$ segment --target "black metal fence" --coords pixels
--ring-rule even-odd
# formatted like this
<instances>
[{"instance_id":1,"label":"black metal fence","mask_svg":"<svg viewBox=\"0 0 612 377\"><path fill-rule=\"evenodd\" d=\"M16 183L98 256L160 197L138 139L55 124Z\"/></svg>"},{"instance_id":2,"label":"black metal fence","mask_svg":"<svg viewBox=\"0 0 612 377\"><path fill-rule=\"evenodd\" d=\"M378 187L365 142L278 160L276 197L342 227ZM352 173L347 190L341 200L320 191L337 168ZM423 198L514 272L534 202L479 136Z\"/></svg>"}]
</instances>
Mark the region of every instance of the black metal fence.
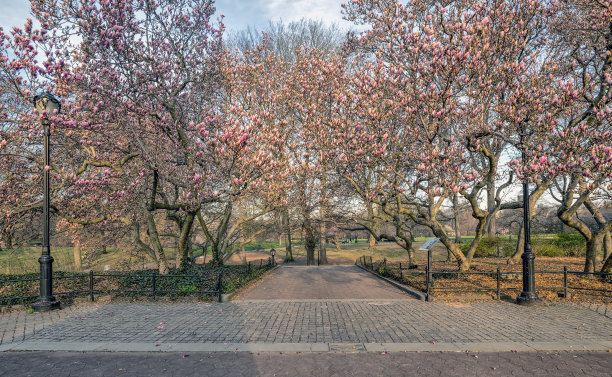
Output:
<instances>
[{"instance_id":1,"label":"black metal fence","mask_svg":"<svg viewBox=\"0 0 612 377\"><path fill-rule=\"evenodd\" d=\"M501 299L502 291L521 291L523 286L517 283L522 282L522 271L502 271L498 268L493 272L479 271L441 271L429 270L426 265L425 271L416 271L407 263L389 264L386 259L373 262L371 256L363 256L358 259L357 263L376 272L381 273L400 282L417 283L415 288L419 288L425 292L428 301L430 296L434 297L434 292L494 292L497 299ZM569 271L566 265L562 271L548 270L535 271L535 275L559 275L560 285L550 286L537 286L538 291L556 291L559 297L569 298L570 291L595 292L612 298L612 273ZM586 287L580 284L583 277L597 278L603 288ZM472 282L468 280L458 281L458 277L468 277L477 275L488 277L485 282ZM453 286L441 285L452 281Z\"/></svg>"},{"instance_id":2,"label":"black metal fence","mask_svg":"<svg viewBox=\"0 0 612 377\"><path fill-rule=\"evenodd\" d=\"M241 283L254 277L273 266L273 262L271 258L267 260L258 260L242 266L236 266L240 271L236 269L211 273L189 274L158 274L156 270L149 273L96 273L92 271L82 274L55 273L53 277L53 296L89 296L90 301L94 301L95 295L104 294L146 296L156 299L158 296L167 295L183 296L188 295L198 295L210 298L215 297L220 303L225 289L234 288ZM20 278L0 280L0 304L22 303L37 299L39 276L27 278Z\"/></svg>"}]
</instances>

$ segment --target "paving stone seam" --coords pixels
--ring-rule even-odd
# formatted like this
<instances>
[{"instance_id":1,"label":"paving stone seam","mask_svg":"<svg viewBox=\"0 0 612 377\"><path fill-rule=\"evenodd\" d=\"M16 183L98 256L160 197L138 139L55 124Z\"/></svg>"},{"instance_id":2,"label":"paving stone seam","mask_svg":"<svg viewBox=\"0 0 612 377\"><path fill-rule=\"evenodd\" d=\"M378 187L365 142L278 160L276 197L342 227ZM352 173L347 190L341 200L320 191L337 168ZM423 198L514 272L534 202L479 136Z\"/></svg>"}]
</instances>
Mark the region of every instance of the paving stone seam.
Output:
<instances>
[{"instance_id":1,"label":"paving stone seam","mask_svg":"<svg viewBox=\"0 0 612 377\"><path fill-rule=\"evenodd\" d=\"M604 351L612 352L610 342L581 342L570 344L559 342L475 342L421 343L357 343L351 342L343 343L339 342L327 343L267 343L263 342L243 343L150 343L138 342L132 343L110 342L42 342L23 341L0 346L0 352L27 351L97 351L120 352L284 352L369 352L538 352L573 351L577 352L592 351Z\"/></svg>"}]
</instances>

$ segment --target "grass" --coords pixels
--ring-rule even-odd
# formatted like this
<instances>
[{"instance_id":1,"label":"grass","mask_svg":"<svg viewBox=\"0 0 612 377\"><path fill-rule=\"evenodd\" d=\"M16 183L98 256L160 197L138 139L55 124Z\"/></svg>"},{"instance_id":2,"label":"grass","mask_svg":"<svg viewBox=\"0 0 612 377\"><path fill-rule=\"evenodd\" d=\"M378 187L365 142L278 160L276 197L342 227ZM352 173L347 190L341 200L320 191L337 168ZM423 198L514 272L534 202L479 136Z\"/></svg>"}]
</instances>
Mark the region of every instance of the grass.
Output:
<instances>
[{"instance_id":1,"label":"grass","mask_svg":"<svg viewBox=\"0 0 612 377\"><path fill-rule=\"evenodd\" d=\"M40 247L29 247L0 251L0 273L7 274L12 274L33 273L38 271L40 265L37 259L41 256L41 251ZM51 248L51 253L54 259L53 266L55 270L68 271L74 271L74 266L72 248L60 248Z\"/></svg>"},{"instance_id":2,"label":"grass","mask_svg":"<svg viewBox=\"0 0 612 377\"><path fill-rule=\"evenodd\" d=\"M367 240L361 239L356 243L340 243L340 251L332 244L327 244L327 255L331 263L352 263L362 255L370 256L374 259L386 259L390 261L407 261L407 252L393 242L379 242L373 251L369 249ZM583 256L585 249L584 241L578 233L563 233L561 234L539 234L532 237L533 248L537 256L561 257L574 256ZM17 249L0 251L0 274L15 274L34 273L39 271L38 259L40 255L40 247L27 247ZM154 262L145 255L134 256L124 251L113 248L109 248L107 253L101 254L92 262L82 261L83 268L90 268L96 271L103 271L105 266L109 265L111 270L121 269L125 267L145 269L147 263ZM509 256L514 252L516 241L516 236L503 236L496 238L485 238L479 247L476 257L490 257L497 256L497 246L503 256ZM52 247L51 253L55 260L53 267L55 271L75 272L72 247ZM246 250L268 249L273 248L277 249L277 259L281 261L284 256L284 243L280 247L277 241L264 241L262 242L253 242L245 246ZM447 249L439 242L431 249L435 259L445 260L447 255ZM301 240L293 240L294 257L305 257L305 252ZM474 236L464 236L461 248L466 250ZM165 248L167 258L170 260L175 258L176 249L172 248ZM426 252L417 250L416 255L418 262L423 263L426 258ZM416 250L429 237L416 237L414 246ZM202 255L201 248L194 248L195 257Z\"/></svg>"},{"instance_id":3,"label":"grass","mask_svg":"<svg viewBox=\"0 0 612 377\"><path fill-rule=\"evenodd\" d=\"M0 274L21 274L34 273L39 271L39 264L38 259L41 254L41 247L26 247L0 251ZM95 271L103 271L106 265L110 266L110 270L115 270L121 266L143 267L143 264L153 262L148 256L133 257L119 249L112 248L108 248L106 253L97 255L99 256L90 263L84 260L82 262L82 267L92 269ZM72 247L51 247L51 254L54 258L53 267L54 271L76 272ZM175 256L176 250L173 248L166 248L166 257L172 260Z\"/></svg>"}]
</instances>

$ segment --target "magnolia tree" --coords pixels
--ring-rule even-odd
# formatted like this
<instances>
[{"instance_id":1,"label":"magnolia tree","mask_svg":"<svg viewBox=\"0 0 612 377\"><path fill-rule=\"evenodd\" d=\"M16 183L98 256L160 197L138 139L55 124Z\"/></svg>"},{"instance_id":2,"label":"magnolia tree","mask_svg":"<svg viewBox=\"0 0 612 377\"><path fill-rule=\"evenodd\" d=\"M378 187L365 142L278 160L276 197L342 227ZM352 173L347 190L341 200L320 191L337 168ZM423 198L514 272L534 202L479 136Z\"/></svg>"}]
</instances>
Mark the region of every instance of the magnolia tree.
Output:
<instances>
[{"instance_id":1,"label":"magnolia tree","mask_svg":"<svg viewBox=\"0 0 612 377\"><path fill-rule=\"evenodd\" d=\"M54 174L53 201L55 212L72 223L90 226L95 223L106 229L113 223L131 227L135 246L153 255L163 273L168 268L157 224L162 213L175 224L178 250L177 265L186 266L194 224L198 222L216 251L224 238L232 207L226 203L234 202L252 187L263 190L265 186L255 180L270 178L270 170L266 164L269 144L256 141L261 132L257 118L245 119L233 102L224 100L240 90L232 73L221 43L222 25L214 26L212 19L214 8L211 1L174 1L150 2L130 1L96 2L63 1L56 4L34 2L33 11L42 23L43 31L31 31L31 23L11 39L5 36L5 45L14 49L2 60L9 68L40 76L42 72L56 88L57 94L65 98L63 115L54 120L54 139L66 147L52 167ZM21 126L10 127L9 117L21 116L13 112L6 116L3 150L9 150L8 142L15 140L25 143L17 132L35 132L24 130L24 119L20 119ZM228 215L214 224L207 224L201 211L224 204ZM45 42L47 59L41 68L36 65L37 42ZM32 130L37 131L36 121L28 110L25 115ZM21 100L27 99L35 90L19 92ZM25 169L18 170L6 166L10 173L28 174ZM215 262L222 262L223 256L215 252ZM146 237L142 238L141 225L146 226ZM29 147L27 153L36 153L36 148ZM220 229L215 233L210 228L218 225Z\"/></svg>"},{"instance_id":2,"label":"magnolia tree","mask_svg":"<svg viewBox=\"0 0 612 377\"><path fill-rule=\"evenodd\" d=\"M76 121L65 126L77 128L82 135L80 141L89 157L78 170L84 173L94 167L106 167L100 179L73 178L75 185L82 186L95 196L95 191L110 203L124 200L133 206L114 206L118 212L108 213L112 205L101 206L105 218L122 219L137 229L136 221L146 220L150 243L162 272L168 271L155 224L155 211L162 210L177 224L179 239L178 264L184 264L189 247L189 240L194 221L201 204L212 197L212 192L190 183L198 176L213 173L202 156L210 137L200 132L204 127L214 123L214 99L220 86L217 63L221 49L222 26L214 26L211 18L215 10L211 1L173 1L151 2L129 1L62 1L56 4L33 2L33 10L44 28L54 32L51 40L66 67L56 78L59 90L66 90L66 115ZM115 190L106 190L104 184L111 181L119 182ZM140 210L140 216L131 216L134 203Z\"/></svg>"},{"instance_id":3,"label":"magnolia tree","mask_svg":"<svg viewBox=\"0 0 612 377\"><path fill-rule=\"evenodd\" d=\"M381 95L383 99L375 109L370 105L363 106L370 114L365 114L377 123L376 114L384 114L395 106L397 115L390 125L378 126L379 130L368 136L389 139L382 163L387 166L386 185L380 186L391 190L373 197L382 198L387 206L391 197L395 200L395 218L407 217L418 224L428 226L455 257L460 269L468 269L486 227L501 206L501 192L512 183L508 181L495 190L501 153L507 141L504 124L499 122L501 103L506 101L506 82L500 79L509 67L520 66L520 52L514 51L540 33L547 13L535 2L520 6L517 1L494 4L479 1L461 2L422 1L396 2L351 1L345 7L348 18L372 26L370 30L357 39L358 48L369 53L376 62L374 72L366 75L365 83L357 86ZM443 203L451 198L458 193L467 200L477 221L474 240L465 255L448 235L448 230L437 217ZM486 190L494 199L487 209L481 208L480 199ZM374 155L379 146L365 155ZM360 95L367 98L367 92Z\"/></svg>"},{"instance_id":4,"label":"magnolia tree","mask_svg":"<svg viewBox=\"0 0 612 377\"><path fill-rule=\"evenodd\" d=\"M28 20L23 29L15 28L9 33L0 30L0 63L2 74L0 81L0 94L2 98L0 116L0 167L2 198L2 219L5 242L10 244L10 234L20 222L19 218L39 212L42 207L42 190L36 190L32 187L41 187L42 155L40 146L42 142L41 119L33 108L32 102L33 94L42 91L51 89L55 83L54 79L65 73L63 60L57 58L48 34L45 30L33 30L32 21ZM83 164L83 156L79 143L79 132L69 132L53 139L51 146L53 164L47 168L51 170L52 196L63 198L71 186L71 167ZM50 121L53 134L72 125L70 118L56 114L46 114ZM98 219L75 219L53 205L52 210L71 221L80 221L84 223L92 223L102 221Z\"/></svg>"},{"instance_id":5,"label":"magnolia tree","mask_svg":"<svg viewBox=\"0 0 612 377\"><path fill-rule=\"evenodd\" d=\"M557 176L551 191L560 204L557 214L563 223L577 230L586 240L585 272L595 271L597 255L603 254L604 264L601 272L612 272L612 240L610 236L612 221L604 216L601 210L610 205L612 184L612 129L611 125L612 44L612 5L608 2L576 1L562 1L560 7L560 14L553 27L553 40L560 46L558 56L559 63L563 70L560 80L565 85L559 92L571 96L572 100L567 112L551 128L546 138L547 148L536 150L530 169L536 174L545 169L553 169ZM594 220L592 225L576 214L583 205Z\"/></svg>"},{"instance_id":6,"label":"magnolia tree","mask_svg":"<svg viewBox=\"0 0 612 377\"><path fill-rule=\"evenodd\" d=\"M308 264L315 264L314 253L319 235L320 263L327 264L325 241L335 199L339 197L337 192L332 193L331 188L338 187L336 177L330 163L326 140L330 135L331 124L338 118L338 93L342 93L342 58L337 54L343 37L335 26L327 27L321 23L303 19L298 22L270 24L262 35L256 35L251 29L232 37L230 45L249 62L258 63L251 70L259 73L262 62L272 60L272 64L264 64L268 71L253 77L267 90L259 93L258 113L274 120L283 144L276 157L283 160L287 169L284 174L285 185L281 210L282 225L286 234L286 261L292 261L290 213L296 218L304 237Z\"/></svg>"}]
</instances>

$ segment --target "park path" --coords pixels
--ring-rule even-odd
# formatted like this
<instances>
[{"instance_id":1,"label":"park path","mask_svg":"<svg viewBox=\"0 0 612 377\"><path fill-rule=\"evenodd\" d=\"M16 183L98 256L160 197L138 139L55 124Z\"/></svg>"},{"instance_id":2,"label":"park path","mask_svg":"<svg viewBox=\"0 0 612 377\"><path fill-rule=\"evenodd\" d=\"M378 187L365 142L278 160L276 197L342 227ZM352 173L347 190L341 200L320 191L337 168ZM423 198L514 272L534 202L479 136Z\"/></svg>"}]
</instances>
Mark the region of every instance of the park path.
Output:
<instances>
[{"instance_id":1,"label":"park path","mask_svg":"<svg viewBox=\"0 0 612 377\"><path fill-rule=\"evenodd\" d=\"M269 274L244 292L235 297L233 301L264 300L308 300L331 299L369 299L376 300L399 299L412 299L411 296L400 290L353 265L313 266L289 266L283 265Z\"/></svg>"}]
</instances>

